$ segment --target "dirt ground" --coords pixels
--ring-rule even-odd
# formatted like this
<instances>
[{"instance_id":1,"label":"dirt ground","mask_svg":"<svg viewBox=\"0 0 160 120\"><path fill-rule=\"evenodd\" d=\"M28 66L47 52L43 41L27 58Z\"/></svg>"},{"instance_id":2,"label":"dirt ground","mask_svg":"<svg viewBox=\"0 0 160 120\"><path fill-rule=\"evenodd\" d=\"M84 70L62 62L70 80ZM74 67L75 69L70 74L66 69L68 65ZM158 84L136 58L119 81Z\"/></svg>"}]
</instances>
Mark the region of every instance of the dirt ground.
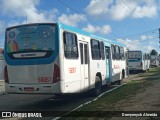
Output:
<instances>
[{"instance_id":1,"label":"dirt ground","mask_svg":"<svg viewBox=\"0 0 160 120\"><path fill-rule=\"evenodd\" d=\"M115 106L117 108L122 110L123 111L131 111L130 114L135 113L132 111L140 111L139 113L145 114L144 113L144 111L150 111L154 113L155 113L156 110L156 114L158 113L160 115L160 75L155 75L148 78L148 79L152 80L152 84L151 85L146 87L143 92L140 92L134 96L126 100L119 101ZM112 117L112 118L108 120L160 120L160 117L159 118L155 117ZM145 79L145 77L139 77L134 80L140 80Z\"/></svg>"}]
</instances>

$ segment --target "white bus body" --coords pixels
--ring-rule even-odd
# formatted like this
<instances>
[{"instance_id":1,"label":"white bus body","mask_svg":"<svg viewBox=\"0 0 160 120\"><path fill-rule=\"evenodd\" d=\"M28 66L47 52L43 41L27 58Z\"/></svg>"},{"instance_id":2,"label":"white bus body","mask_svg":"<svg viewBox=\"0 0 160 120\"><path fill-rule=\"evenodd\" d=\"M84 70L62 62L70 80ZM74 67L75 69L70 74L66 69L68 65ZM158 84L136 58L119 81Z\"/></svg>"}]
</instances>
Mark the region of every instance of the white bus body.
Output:
<instances>
[{"instance_id":1,"label":"white bus body","mask_svg":"<svg viewBox=\"0 0 160 120\"><path fill-rule=\"evenodd\" d=\"M51 93L55 94L76 93L80 93L94 88L94 92L98 95L102 85L109 84L115 81L121 80L122 78L126 77L126 62L125 55L126 49L124 45L119 43L95 36L91 34L66 25L59 23L54 24L30 24L17 26L6 29L5 52L4 52L7 65L5 67L5 84L6 92L11 93ZM111 48L111 46L115 47L113 51Z\"/></svg>"},{"instance_id":2,"label":"white bus body","mask_svg":"<svg viewBox=\"0 0 160 120\"><path fill-rule=\"evenodd\" d=\"M159 65L159 59L158 55L152 55L150 56L151 66L153 66L158 67Z\"/></svg>"},{"instance_id":3,"label":"white bus body","mask_svg":"<svg viewBox=\"0 0 160 120\"><path fill-rule=\"evenodd\" d=\"M129 71L144 71L149 70L150 66L150 58L149 54L145 53L144 53L141 51L128 51L128 59L129 67Z\"/></svg>"}]
</instances>

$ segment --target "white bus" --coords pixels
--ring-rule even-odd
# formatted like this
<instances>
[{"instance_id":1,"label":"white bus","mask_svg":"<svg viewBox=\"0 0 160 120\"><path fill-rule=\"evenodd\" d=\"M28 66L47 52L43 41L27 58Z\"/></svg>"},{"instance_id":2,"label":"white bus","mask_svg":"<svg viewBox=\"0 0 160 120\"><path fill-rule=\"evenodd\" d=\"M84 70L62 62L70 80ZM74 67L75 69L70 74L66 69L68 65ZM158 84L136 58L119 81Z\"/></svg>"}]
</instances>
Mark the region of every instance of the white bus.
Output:
<instances>
[{"instance_id":1,"label":"white bus","mask_svg":"<svg viewBox=\"0 0 160 120\"><path fill-rule=\"evenodd\" d=\"M159 65L159 56L157 55L152 55L150 56L151 66L153 66L158 67Z\"/></svg>"},{"instance_id":2,"label":"white bus","mask_svg":"<svg viewBox=\"0 0 160 120\"><path fill-rule=\"evenodd\" d=\"M0 80L4 80L4 69L5 63L4 59L3 54L4 53L2 48L0 48Z\"/></svg>"},{"instance_id":3,"label":"white bus","mask_svg":"<svg viewBox=\"0 0 160 120\"><path fill-rule=\"evenodd\" d=\"M11 93L48 93L57 94L80 93L92 89L92 92L96 95L100 94L101 86L117 81L121 82L122 79L126 77L126 61L125 57L126 47L122 44L106 39L95 36L91 34L69 26L59 23L37 23L35 24L30 24L22 25L11 27L6 29L5 48L4 54L7 65L6 65L4 70L5 76L5 84L6 92Z\"/></svg>"},{"instance_id":4,"label":"white bus","mask_svg":"<svg viewBox=\"0 0 160 120\"><path fill-rule=\"evenodd\" d=\"M128 59L129 67L129 71L134 71L143 72L149 70L150 66L150 55L148 53L144 53L141 51L128 51Z\"/></svg>"}]
</instances>

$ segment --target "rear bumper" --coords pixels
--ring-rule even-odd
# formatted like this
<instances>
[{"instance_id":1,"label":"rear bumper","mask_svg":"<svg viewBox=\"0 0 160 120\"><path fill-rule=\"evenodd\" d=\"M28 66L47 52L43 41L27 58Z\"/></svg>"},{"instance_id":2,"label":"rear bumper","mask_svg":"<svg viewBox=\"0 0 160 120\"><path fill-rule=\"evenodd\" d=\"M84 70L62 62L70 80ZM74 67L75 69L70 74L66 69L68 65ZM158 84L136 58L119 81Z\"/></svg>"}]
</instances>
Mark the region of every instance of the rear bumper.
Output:
<instances>
[{"instance_id":1,"label":"rear bumper","mask_svg":"<svg viewBox=\"0 0 160 120\"><path fill-rule=\"evenodd\" d=\"M139 70L139 71L144 69L142 68L129 67L129 70L135 71Z\"/></svg>"},{"instance_id":2,"label":"rear bumper","mask_svg":"<svg viewBox=\"0 0 160 120\"><path fill-rule=\"evenodd\" d=\"M5 89L6 93L17 94L15 93L20 94L45 94L43 93L48 94L53 93L51 94L58 93L62 93L61 88L60 90L61 85L60 87L60 82L56 82L58 83L50 84L31 84L33 85L26 84L28 85L24 84L11 84L5 83Z\"/></svg>"}]
</instances>

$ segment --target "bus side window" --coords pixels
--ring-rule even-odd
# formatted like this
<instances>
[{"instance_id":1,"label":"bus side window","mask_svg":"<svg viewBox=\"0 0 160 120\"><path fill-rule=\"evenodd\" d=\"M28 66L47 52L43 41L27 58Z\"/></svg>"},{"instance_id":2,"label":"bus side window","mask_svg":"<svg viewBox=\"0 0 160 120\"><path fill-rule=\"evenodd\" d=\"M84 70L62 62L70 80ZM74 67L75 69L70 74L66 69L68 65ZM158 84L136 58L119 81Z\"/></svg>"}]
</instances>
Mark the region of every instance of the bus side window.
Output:
<instances>
[{"instance_id":1,"label":"bus side window","mask_svg":"<svg viewBox=\"0 0 160 120\"><path fill-rule=\"evenodd\" d=\"M100 60L101 58L100 52L100 48L99 41L97 40L91 39L91 47L92 59L95 60Z\"/></svg>"},{"instance_id":2,"label":"bus side window","mask_svg":"<svg viewBox=\"0 0 160 120\"><path fill-rule=\"evenodd\" d=\"M85 64L88 64L88 56L89 58L88 53L88 48L87 44L84 44L84 52L85 60Z\"/></svg>"},{"instance_id":3,"label":"bus side window","mask_svg":"<svg viewBox=\"0 0 160 120\"><path fill-rule=\"evenodd\" d=\"M115 60L115 46L113 45L111 45L112 53L112 59Z\"/></svg>"},{"instance_id":4,"label":"bus side window","mask_svg":"<svg viewBox=\"0 0 160 120\"><path fill-rule=\"evenodd\" d=\"M144 54L144 60L146 60L146 54Z\"/></svg>"},{"instance_id":5,"label":"bus side window","mask_svg":"<svg viewBox=\"0 0 160 120\"><path fill-rule=\"evenodd\" d=\"M122 47L120 47L120 59L123 60L124 60L124 48Z\"/></svg>"},{"instance_id":6,"label":"bus side window","mask_svg":"<svg viewBox=\"0 0 160 120\"><path fill-rule=\"evenodd\" d=\"M143 60L145 60L145 54L143 54Z\"/></svg>"},{"instance_id":7,"label":"bus side window","mask_svg":"<svg viewBox=\"0 0 160 120\"><path fill-rule=\"evenodd\" d=\"M119 46L117 45L115 45L115 51L116 49L115 54L116 60L119 60L120 58L120 53Z\"/></svg>"},{"instance_id":8,"label":"bus side window","mask_svg":"<svg viewBox=\"0 0 160 120\"><path fill-rule=\"evenodd\" d=\"M106 59L109 59L109 48L106 48L105 51L106 55Z\"/></svg>"},{"instance_id":9,"label":"bus side window","mask_svg":"<svg viewBox=\"0 0 160 120\"><path fill-rule=\"evenodd\" d=\"M146 54L146 60L148 60L148 54Z\"/></svg>"},{"instance_id":10,"label":"bus side window","mask_svg":"<svg viewBox=\"0 0 160 120\"><path fill-rule=\"evenodd\" d=\"M80 45L80 52L81 60L81 64L85 63L83 61L83 44L82 43L78 44Z\"/></svg>"},{"instance_id":11,"label":"bus side window","mask_svg":"<svg viewBox=\"0 0 160 120\"><path fill-rule=\"evenodd\" d=\"M150 60L150 55L148 53L148 60Z\"/></svg>"},{"instance_id":12,"label":"bus side window","mask_svg":"<svg viewBox=\"0 0 160 120\"><path fill-rule=\"evenodd\" d=\"M102 60L106 59L105 58L104 51L104 44L102 40L100 43L100 51Z\"/></svg>"},{"instance_id":13,"label":"bus side window","mask_svg":"<svg viewBox=\"0 0 160 120\"><path fill-rule=\"evenodd\" d=\"M64 49L64 53L66 58L69 59L78 59L78 49L77 42L77 38L76 34L68 32L64 32L63 35Z\"/></svg>"}]
</instances>

